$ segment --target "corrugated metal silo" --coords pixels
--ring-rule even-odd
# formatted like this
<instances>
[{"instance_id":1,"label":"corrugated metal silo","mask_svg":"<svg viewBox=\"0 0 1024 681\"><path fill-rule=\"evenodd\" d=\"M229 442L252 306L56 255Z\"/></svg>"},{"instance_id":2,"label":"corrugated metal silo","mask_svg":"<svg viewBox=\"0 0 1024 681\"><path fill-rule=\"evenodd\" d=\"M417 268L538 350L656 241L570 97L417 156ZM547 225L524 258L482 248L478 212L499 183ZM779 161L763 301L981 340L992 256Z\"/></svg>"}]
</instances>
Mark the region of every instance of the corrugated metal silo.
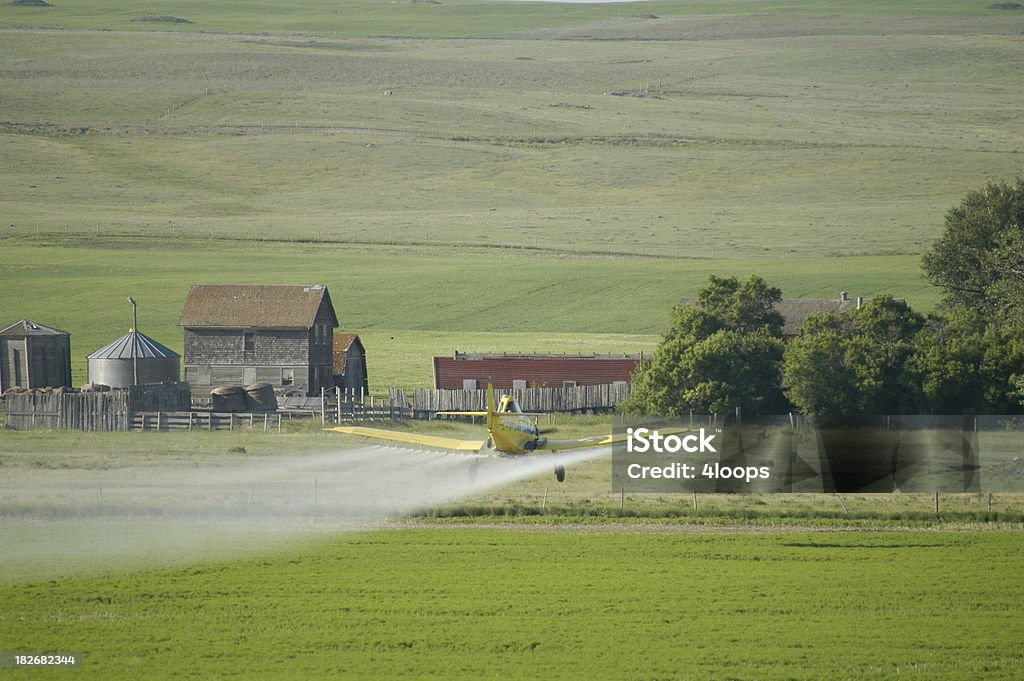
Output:
<instances>
[{"instance_id":1,"label":"corrugated metal silo","mask_svg":"<svg viewBox=\"0 0 1024 681\"><path fill-rule=\"evenodd\" d=\"M133 353L137 361L139 384L166 382L178 382L180 378L180 356L156 341L139 332L131 331L88 356L89 383L106 385L116 388L124 388L132 386L134 382Z\"/></svg>"}]
</instances>

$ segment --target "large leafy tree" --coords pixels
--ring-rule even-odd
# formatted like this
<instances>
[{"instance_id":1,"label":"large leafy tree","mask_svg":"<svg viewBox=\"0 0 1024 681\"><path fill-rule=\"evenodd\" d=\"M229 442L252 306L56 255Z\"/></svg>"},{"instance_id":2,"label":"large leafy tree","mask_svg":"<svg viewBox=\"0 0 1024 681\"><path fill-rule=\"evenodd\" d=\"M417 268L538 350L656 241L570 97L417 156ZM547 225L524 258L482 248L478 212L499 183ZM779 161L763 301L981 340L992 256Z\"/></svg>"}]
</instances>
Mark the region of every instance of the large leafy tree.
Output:
<instances>
[{"instance_id":1,"label":"large leafy tree","mask_svg":"<svg viewBox=\"0 0 1024 681\"><path fill-rule=\"evenodd\" d=\"M959 205L947 212L944 232L923 258L923 266L930 279L944 289L944 316L932 318L918 339L912 364L921 381L926 410L938 413L1017 413L1021 412L1024 383L1024 257L1024 176L1011 184L991 182L981 190L968 193Z\"/></svg>"},{"instance_id":2,"label":"large leafy tree","mask_svg":"<svg viewBox=\"0 0 1024 681\"><path fill-rule=\"evenodd\" d=\"M911 370L920 380L924 410L930 413L947 414L1013 414L1021 411L1024 382L1024 338L1007 325L989 324L978 311L956 308L947 317L932 317L916 338L914 355L910 358Z\"/></svg>"},{"instance_id":3,"label":"large leafy tree","mask_svg":"<svg viewBox=\"0 0 1024 681\"><path fill-rule=\"evenodd\" d=\"M751 413L768 413L784 409L786 402L780 387L783 346L781 339L783 319L773 307L781 298L781 291L768 285L761 277L752 276L742 282L737 279L711 276L707 285L699 291L695 302L674 307L670 326L651 363L635 374L633 394L621 407L625 412L676 415L690 412L707 413L727 413L738 407Z\"/></svg>"},{"instance_id":4,"label":"large leafy tree","mask_svg":"<svg viewBox=\"0 0 1024 681\"><path fill-rule=\"evenodd\" d=\"M858 413L862 409L855 368L855 357L861 353L856 352L851 341L852 325L849 318L828 314L810 315L803 324L800 336L790 342L785 351L783 377L783 385L790 400L805 413L820 415L845 415Z\"/></svg>"},{"instance_id":5,"label":"large leafy tree","mask_svg":"<svg viewBox=\"0 0 1024 681\"><path fill-rule=\"evenodd\" d=\"M1020 321L1020 307L1024 302L1024 176L1012 184L991 182L981 190L968 193L959 206L952 208L946 215L944 232L925 255L923 261L924 269L932 282L945 289L946 302L949 307L964 307L983 312L995 323L1010 322L1016 324Z\"/></svg>"},{"instance_id":6,"label":"large leafy tree","mask_svg":"<svg viewBox=\"0 0 1024 681\"><path fill-rule=\"evenodd\" d=\"M783 384L789 399L805 413L828 416L859 414L887 414L914 413L920 408L921 396L919 377L910 370L909 360L914 352L914 341L925 320L904 302L888 295L875 298L859 309L842 315L813 315L805 321L800 335L786 347L783 374Z\"/></svg>"},{"instance_id":7,"label":"large leafy tree","mask_svg":"<svg viewBox=\"0 0 1024 681\"><path fill-rule=\"evenodd\" d=\"M895 299L890 295L882 295L873 299L852 314L856 351L859 388L861 392L864 413L891 414L916 413L920 407L920 392L918 379L909 370L908 361L914 351L916 335L924 325L924 317L916 312L904 301Z\"/></svg>"}]
</instances>

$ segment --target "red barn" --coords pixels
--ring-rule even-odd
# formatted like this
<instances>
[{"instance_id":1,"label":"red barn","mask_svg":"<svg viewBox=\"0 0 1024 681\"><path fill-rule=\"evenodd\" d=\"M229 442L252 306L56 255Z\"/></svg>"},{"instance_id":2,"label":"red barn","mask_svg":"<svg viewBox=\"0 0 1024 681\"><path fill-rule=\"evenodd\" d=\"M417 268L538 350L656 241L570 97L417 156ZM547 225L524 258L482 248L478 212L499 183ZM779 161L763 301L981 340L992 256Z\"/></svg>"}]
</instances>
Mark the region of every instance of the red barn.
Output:
<instances>
[{"instance_id":1,"label":"red barn","mask_svg":"<svg viewBox=\"0 0 1024 681\"><path fill-rule=\"evenodd\" d=\"M434 357L435 388L455 390L484 388L490 377L497 389L521 389L536 387L566 387L630 382L633 373L644 359L643 355L531 355L509 354L470 354L456 352L455 357Z\"/></svg>"}]
</instances>

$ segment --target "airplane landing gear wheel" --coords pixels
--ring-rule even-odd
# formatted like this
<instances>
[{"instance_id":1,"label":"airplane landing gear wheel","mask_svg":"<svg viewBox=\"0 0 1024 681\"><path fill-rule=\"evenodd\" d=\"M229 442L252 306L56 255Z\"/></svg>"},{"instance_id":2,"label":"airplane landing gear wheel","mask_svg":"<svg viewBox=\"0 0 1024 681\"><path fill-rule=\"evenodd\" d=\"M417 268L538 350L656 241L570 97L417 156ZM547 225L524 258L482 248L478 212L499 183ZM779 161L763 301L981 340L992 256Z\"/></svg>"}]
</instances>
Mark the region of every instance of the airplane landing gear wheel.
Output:
<instances>
[{"instance_id":1,"label":"airplane landing gear wheel","mask_svg":"<svg viewBox=\"0 0 1024 681\"><path fill-rule=\"evenodd\" d=\"M564 482L566 474L565 469L563 465L555 465L555 475L556 479L559 483Z\"/></svg>"}]
</instances>

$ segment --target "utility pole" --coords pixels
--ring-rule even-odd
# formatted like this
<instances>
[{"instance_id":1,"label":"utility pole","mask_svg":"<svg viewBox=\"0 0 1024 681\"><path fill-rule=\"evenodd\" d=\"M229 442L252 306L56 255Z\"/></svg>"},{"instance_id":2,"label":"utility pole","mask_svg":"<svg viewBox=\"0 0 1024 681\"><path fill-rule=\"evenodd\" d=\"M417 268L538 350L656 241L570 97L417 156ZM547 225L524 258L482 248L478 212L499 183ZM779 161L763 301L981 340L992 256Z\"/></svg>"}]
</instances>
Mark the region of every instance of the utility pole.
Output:
<instances>
[{"instance_id":1,"label":"utility pole","mask_svg":"<svg viewBox=\"0 0 1024 681\"><path fill-rule=\"evenodd\" d=\"M137 341L137 304L135 299L130 295L127 300L130 302L133 308L133 322L131 332L131 353L133 372L133 385L138 387L139 383L137 359L138 359Z\"/></svg>"}]
</instances>

